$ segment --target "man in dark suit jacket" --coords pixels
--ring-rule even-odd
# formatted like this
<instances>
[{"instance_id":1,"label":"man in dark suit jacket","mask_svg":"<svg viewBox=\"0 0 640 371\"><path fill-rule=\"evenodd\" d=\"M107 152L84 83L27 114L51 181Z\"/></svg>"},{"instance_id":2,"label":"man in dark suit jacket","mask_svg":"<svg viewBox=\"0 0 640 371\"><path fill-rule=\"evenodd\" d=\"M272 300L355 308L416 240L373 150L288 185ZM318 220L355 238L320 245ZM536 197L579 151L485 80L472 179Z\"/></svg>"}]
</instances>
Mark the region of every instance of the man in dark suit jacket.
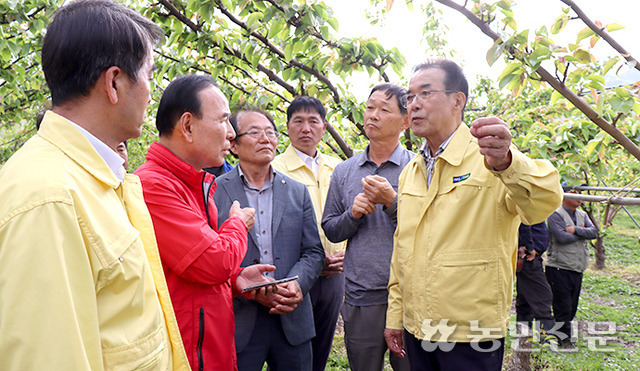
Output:
<instances>
[{"instance_id":1,"label":"man in dark suit jacket","mask_svg":"<svg viewBox=\"0 0 640 371\"><path fill-rule=\"evenodd\" d=\"M278 133L272 118L265 112L258 110L250 110L233 114L230 120L237 134L231 145L231 150L239 159L239 166L217 179L217 188L214 198L219 211L219 222L226 220L226 211L236 199L244 207L250 206L256 209L255 225L249 236L247 253L240 266L244 267L259 263L276 265L276 270L266 274L275 280L298 275L298 280L278 285L276 290L264 290L252 301L239 296L234 301L234 310L236 322L236 347L239 370L261 370L266 360L271 370L312 370L312 355L311 340L315 335L311 301L308 292L316 281L324 265L325 255L319 237L311 198L305 186L273 170L270 164L275 155Z\"/></svg>"}]
</instances>

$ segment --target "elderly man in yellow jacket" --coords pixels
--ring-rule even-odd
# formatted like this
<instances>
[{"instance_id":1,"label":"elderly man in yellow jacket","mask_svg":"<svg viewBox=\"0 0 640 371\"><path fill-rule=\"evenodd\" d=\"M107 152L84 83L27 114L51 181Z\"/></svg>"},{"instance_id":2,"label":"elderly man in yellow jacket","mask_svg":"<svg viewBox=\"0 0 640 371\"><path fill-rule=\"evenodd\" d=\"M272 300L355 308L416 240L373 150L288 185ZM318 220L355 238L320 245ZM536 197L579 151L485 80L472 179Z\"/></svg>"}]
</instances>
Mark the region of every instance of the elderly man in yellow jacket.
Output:
<instances>
[{"instance_id":1,"label":"elderly man in yellow jacket","mask_svg":"<svg viewBox=\"0 0 640 371\"><path fill-rule=\"evenodd\" d=\"M115 152L117 145L127 139L139 136L150 97L150 81L153 71L153 43L163 34L159 27L130 9L108 0L77 0L61 8L48 28L42 47L43 70L52 95L52 111L46 113L38 132L0 169L0 339L0 367L3 371L22 370L189 370L161 265L151 219L142 197L140 180L123 169L124 160Z\"/></svg>"},{"instance_id":2,"label":"elderly man in yellow jacket","mask_svg":"<svg viewBox=\"0 0 640 371\"><path fill-rule=\"evenodd\" d=\"M451 60L434 60L416 66L409 84L408 108L412 129L416 135L426 139L420 156L416 156L405 168L400 177L398 196L398 225L394 238L394 247L389 284L389 303L385 336L390 349L400 355L408 354L412 370L450 369L455 370L500 370L512 296L517 247L517 230L521 221L529 224L540 223L557 208L563 198L557 171L548 161L531 160L511 146L511 136L508 125L498 118L482 118L473 122L470 128L463 124L463 112L468 95L468 85L461 68Z\"/></svg>"},{"instance_id":3,"label":"elderly man in yellow jacket","mask_svg":"<svg viewBox=\"0 0 640 371\"><path fill-rule=\"evenodd\" d=\"M326 260L321 275L310 291L314 314L316 337L312 340L313 358L313 371L324 370L330 351L344 292L344 282L343 267L345 243L332 243L326 237L320 224L332 173L336 165L342 161L338 158L320 153L318 146L326 130L326 110L322 103L314 97L300 96L293 100L287 110L287 129L291 144L284 152L273 160L272 165L274 169L306 185L311 197L322 244L325 250Z\"/></svg>"}]
</instances>

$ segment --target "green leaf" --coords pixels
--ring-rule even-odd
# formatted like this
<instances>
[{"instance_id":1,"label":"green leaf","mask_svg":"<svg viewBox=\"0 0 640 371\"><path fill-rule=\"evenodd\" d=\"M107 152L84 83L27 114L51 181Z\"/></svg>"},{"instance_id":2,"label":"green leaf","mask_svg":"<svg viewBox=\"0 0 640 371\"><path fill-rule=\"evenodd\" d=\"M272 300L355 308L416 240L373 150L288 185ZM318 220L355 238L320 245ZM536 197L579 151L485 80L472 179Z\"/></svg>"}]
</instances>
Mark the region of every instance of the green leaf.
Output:
<instances>
[{"instance_id":1,"label":"green leaf","mask_svg":"<svg viewBox=\"0 0 640 371\"><path fill-rule=\"evenodd\" d=\"M407 8L409 11L413 11L414 7L413 9L413 0L406 0L406 4Z\"/></svg>"},{"instance_id":2,"label":"green leaf","mask_svg":"<svg viewBox=\"0 0 640 371\"><path fill-rule=\"evenodd\" d=\"M266 9L267 11L267 7L264 1L254 1L253 4L257 9L264 12Z\"/></svg>"},{"instance_id":3,"label":"green leaf","mask_svg":"<svg viewBox=\"0 0 640 371\"><path fill-rule=\"evenodd\" d=\"M624 29L625 27L619 24L615 23L610 23L612 24L608 24L606 27L607 32L612 32L617 30Z\"/></svg>"},{"instance_id":4,"label":"green leaf","mask_svg":"<svg viewBox=\"0 0 640 371\"><path fill-rule=\"evenodd\" d=\"M634 106L635 102L633 98L625 99L623 99L617 96L613 96L609 101L612 109L616 112L622 113L624 114L628 114Z\"/></svg>"},{"instance_id":5,"label":"green leaf","mask_svg":"<svg viewBox=\"0 0 640 371\"><path fill-rule=\"evenodd\" d=\"M517 31L517 24L514 18L512 17L505 17L503 20L504 23L510 28L515 31Z\"/></svg>"},{"instance_id":6,"label":"green leaf","mask_svg":"<svg viewBox=\"0 0 640 371\"><path fill-rule=\"evenodd\" d=\"M305 45L304 42L297 41L293 43L293 48L292 52L294 55L297 54L305 49L304 46Z\"/></svg>"},{"instance_id":7,"label":"green leaf","mask_svg":"<svg viewBox=\"0 0 640 371\"><path fill-rule=\"evenodd\" d=\"M278 21L273 21L275 22L271 22L271 23L268 34L267 33L267 38L271 40L275 38L276 35L281 31L283 27L283 23Z\"/></svg>"},{"instance_id":8,"label":"green leaf","mask_svg":"<svg viewBox=\"0 0 640 371\"><path fill-rule=\"evenodd\" d=\"M578 49L574 51L573 56L583 63L589 63L593 60L596 59L589 52L583 49Z\"/></svg>"},{"instance_id":9,"label":"green leaf","mask_svg":"<svg viewBox=\"0 0 640 371\"><path fill-rule=\"evenodd\" d=\"M613 57L608 60L603 68L603 74L606 74L618 61L619 60L615 57Z\"/></svg>"},{"instance_id":10,"label":"green leaf","mask_svg":"<svg viewBox=\"0 0 640 371\"><path fill-rule=\"evenodd\" d=\"M564 57L567 62L571 62L578 63L582 61L578 58L568 55Z\"/></svg>"},{"instance_id":11,"label":"green leaf","mask_svg":"<svg viewBox=\"0 0 640 371\"><path fill-rule=\"evenodd\" d=\"M288 81L290 78L292 71L292 69L290 68L285 68L282 72L282 78L286 81Z\"/></svg>"},{"instance_id":12,"label":"green leaf","mask_svg":"<svg viewBox=\"0 0 640 371\"><path fill-rule=\"evenodd\" d=\"M551 56L552 52L546 47L541 46L537 48L530 54L530 55L528 59L531 66L534 70L538 68L543 61L549 59Z\"/></svg>"},{"instance_id":13,"label":"green leaf","mask_svg":"<svg viewBox=\"0 0 640 371\"><path fill-rule=\"evenodd\" d=\"M253 55L255 46L250 43L246 43L245 47L243 51L244 56L249 60L251 57Z\"/></svg>"},{"instance_id":14,"label":"green leaf","mask_svg":"<svg viewBox=\"0 0 640 371\"><path fill-rule=\"evenodd\" d=\"M255 69L260 61L261 57L261 56L259 52L254 52L254 53L250 60L253 68Z\"/></svg>"},{"instance_id":15,"label":"green leaf","mask_svg":"<svg viewBox=\"0 0 640 371\"><path fill-rule=\"evenodd\" d=\"M490 66L494 64L496 60L500 57L504 50L504 46L501 39L497 39L491 47L487 52L486 58L488 63Z\"/></svg>"},{"instance_id":16,"label":"green leaf","mask_svg":"<svg viewBox=\"0 0 640 371\"><path fill-rule=\"evenodd\" d=\"M516 74L511 74L507 75L499 81L499 88L501 89L510 84L518 75Z\"/></svg>"},{"instance_id":17,"label":"green leaf","mask_svg":"<svg viewBox=\"0 0 640 371\"><path fill-rule=\"evenodd\" d=\"M518 74L524 71L522 69L522 65L518 60L507 65L501 74L498 79L502 79L508 75L517 74Z\"/></svg>"},{"instance_id":18,"label":"green leaf","mask_svg":"<svg viewBox=\"0 0 640 371\"><path fill-rule=\"evenodd\" d=\"M616 95L621 98L624 99L630 98L631 96L630 92L626 89L621 87L616 87L614 90Z\"/></svg>"},{"instance_id":19,"label":"green leaf","mask_svg":"<svg viewBox=\"0 0 640 371\"><path fill-rule=\"evenodd\" d=\"M510 1L506 0L500 0L496 5L501 8L507 10L511 9L511 5Z\"/></svg>"},{"instance_id":20,"label":"green leaf","mask_svg":"<svg viewBox=\"0 0 640 371\"><path fill-rule=\"evenodd\" d=\"M199 8L199 12L203 19L207 21L208 22L210 22L212 18L212 9L213 7L205 2L203 2Z\"/></svg>"},{"instance_id":21,"label":"green leaf","mask_svg":"<svg viewBox=\"0 0 640 371\"><path fill-rule=\"evenodd\" d=\"M293 44L292 42L288 42L285 46L284 48L285 60L290 61L292 58L293 48Z\"/></svg>"},{"instance_id":22,"label":"green leaf","mask_svg":"<svg viewBox=\"0 0 640 371\"><path fill-rule=\"evenodd\" d=\"M576 44L577 43L581 42L580 41L593 35L595 35L595 33L591 28L587 27L586 27L578 33Z\"/></svg>"},{"instance_id":23,"label":"green leaf","mask_svg":"<svg viewBox=\"0 0 640 371\"><path fill-rule=\"evenodd\" d=\"M535 41L539 44L543 46L547 47L555 43L554 42L552 39L545 38L541 38L541 39Z\"/></svg>"},{"instance_id":24,"label":"green leaf","mask_svg":"<svg viewBox=\"0 0 640 371\"><path fill-rule=\"evenodd\" d=\"M556 20L553 25L552 25L550 30L552 34L556 34L560 32L567 24L569 20L569 16L566 14L561 14Z\"/></svg>"},{"instance_id":25,"label":"green leaf","mask_svg":"<svg viewBox=\"0 0 640 371\"><path fill-rule=\"evenodd\" d=\"M17 52L19 48L17 44L15 42L8 40L7 43L8 48L13 52Z\"/></svg>"},{"instance_id":26,"label":"green leaf","mask_svg":"<svg viewBox=\"0 0 640 371\"><path fill-rule=\"evenodd\" d=\"M605 80L603 76L595 74L591 74L586 78L592 82L586 86L592 88L599 90L604 90Z\"/></svg>"},{"instance_id":27,"label":"green leaf","mask_svg":"<svg viewBox=\"0 0 640 371\"><path fill-rule=\"evenodd\" d=\"M551 98L550 102L552 105L556 104L557 101L561 98L563 98L562 94L560 93L556 90L554 90L551 96Z\"/></svg>"},{"instance_id":28,"label":"green leaf","mask_svg":"<svg viewBox=\"0 0 640 371\"><path fill-rule=\"evenodd\" d=\"M337 32L339 31L339 24L338 20L334 17L330 17L332 18L327 19L327 23Z\"/></svg>"},{"instance_id":29,"label":"green leaf","mask_svg":"<svg viewBox=\"0 0 640 371\"><path fill-rule=\"evenodd\" d=\"M245 23L252 29L256 29L257 28L256 25L260 20L261 16L262 18L262 13L258 12L253 12L255 13L250 14Z\"/></svg>"}]
</instances>

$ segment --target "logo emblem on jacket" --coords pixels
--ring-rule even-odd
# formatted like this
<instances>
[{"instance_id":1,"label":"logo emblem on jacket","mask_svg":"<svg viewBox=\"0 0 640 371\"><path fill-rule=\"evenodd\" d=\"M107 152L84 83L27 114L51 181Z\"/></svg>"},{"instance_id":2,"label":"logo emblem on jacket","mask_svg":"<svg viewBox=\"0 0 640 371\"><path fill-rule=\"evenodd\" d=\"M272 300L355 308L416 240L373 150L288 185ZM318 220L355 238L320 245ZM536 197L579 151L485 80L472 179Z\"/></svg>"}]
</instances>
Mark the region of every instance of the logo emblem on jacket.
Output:
<instances>
[{"instance_id":1,"label":"logo emblem on jacket","mask_svg":"<svg viewBox=\"0 0 640 371\"><path fill-rule=\"evenodd\" d=\"M457 176L453 177L453 182L454 184L457 183L467 180L470 176L470 173L467 173L467 174L459 176Z\"/></svg>"}]
</instances>

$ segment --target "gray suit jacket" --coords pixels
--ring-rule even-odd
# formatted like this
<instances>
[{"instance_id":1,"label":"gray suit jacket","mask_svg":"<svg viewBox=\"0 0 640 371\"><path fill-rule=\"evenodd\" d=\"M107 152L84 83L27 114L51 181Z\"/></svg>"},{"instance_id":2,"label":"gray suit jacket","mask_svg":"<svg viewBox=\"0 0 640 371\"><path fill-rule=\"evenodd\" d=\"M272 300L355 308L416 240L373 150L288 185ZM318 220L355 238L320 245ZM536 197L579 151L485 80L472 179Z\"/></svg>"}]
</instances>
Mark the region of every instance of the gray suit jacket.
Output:
<instances>
[{"instance_id":1,"label":"gray suit jacket","mask_svg":"<svg viewBox=\"0 0 640 371\"><path fill-rule=\"evenodd\" d=\"M298 275L298 281L304 296L303 300L293 312L280 316L282 327L288 341L293 345L299 345L315 336L312 307L308 292L316 281L324 265L325 255L318 233L313 206L307 188L302 184L276 171L273 185L272 232L274 265L276 266L275 277L277 279ZM222 224L228 217L228 211L234 200L239 200L241 207L249 207L237 167L216 179L217 187L213 197L219 212L218 223ZM261 304L238 295L234 300L234 309L236 326L235 339L237 352L242 351L248 343L252 333L258 308ZM259 263L260 253L257 245L256 229L249 232L247 253L241 265L243 267Z\"/></svg>"}]
</instances>

